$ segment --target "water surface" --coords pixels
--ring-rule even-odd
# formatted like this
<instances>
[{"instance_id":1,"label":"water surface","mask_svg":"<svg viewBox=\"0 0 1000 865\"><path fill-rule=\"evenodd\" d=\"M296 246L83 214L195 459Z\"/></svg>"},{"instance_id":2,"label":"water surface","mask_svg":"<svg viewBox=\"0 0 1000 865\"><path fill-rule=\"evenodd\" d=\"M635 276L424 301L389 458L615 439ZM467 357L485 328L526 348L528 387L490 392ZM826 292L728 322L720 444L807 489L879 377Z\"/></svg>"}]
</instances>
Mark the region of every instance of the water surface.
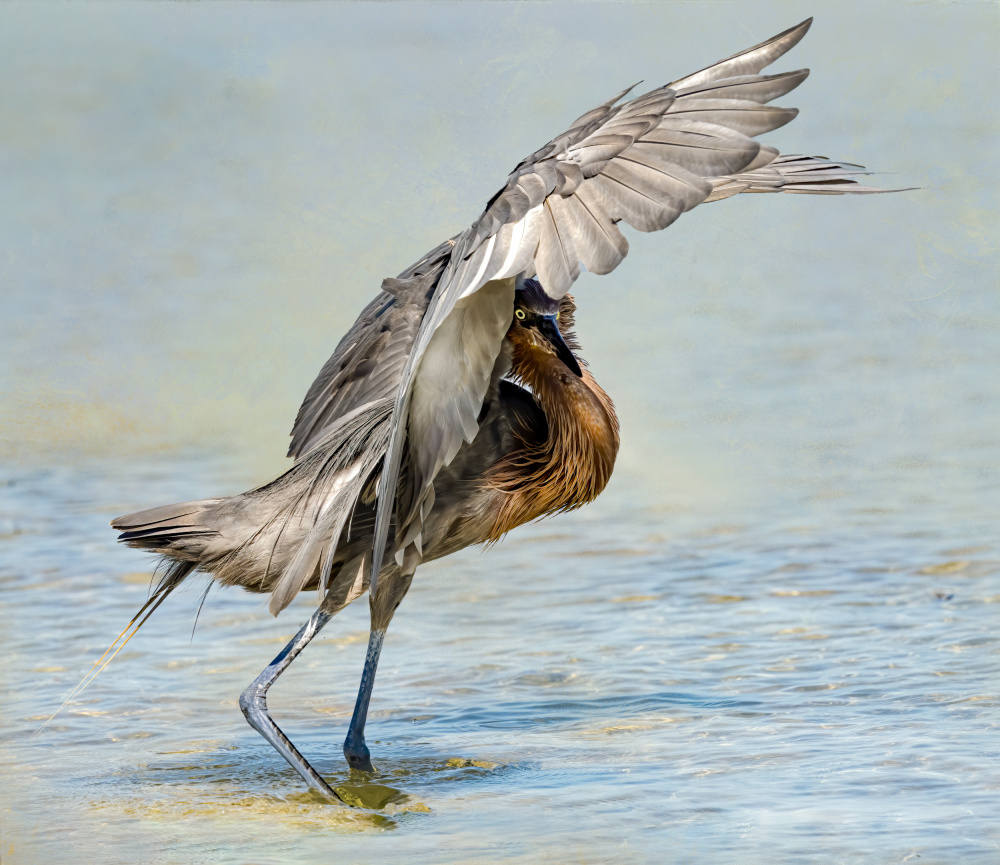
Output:
<instances>
[{"instance_id":1,"label":"water surface","mask_svg":"<svg viewBox=\"0 0 1000 865\"><path fill-rule=\"evenodd\" d=\"M506 862L996 862L1000 742L998 703L1000 324L997 289L998 18L989 4L692 3L645 5L6 5L0 12L0 224L5 315L0 316L0 576L4 648L0 857L6 862ZM795 123L767 137L787 150L823 153L887 170L876 182L921 190L865 199L749 196L698 209L658 236L629 235L633 253L613 275L579 281L579 334L595 375L617 401L624 434L618 469L605 495L587 509L519 530L491 552L471 550L422 568L388 635L368 725L379 790L348 776L340 753L368 637L364 604L340 614L272 690L273 715L327 778L369 809L321 802L241 718L237 696L312 612L308 596L273 620L260 597L213 589L191 636L204 581L176 593L86 692L31 738L146 598L153 562L115 544L108 520L142 506L243 490L282 470L287 430L309 381L379 283L470 220L513 165L593 104L640 77L654 86L816 14L816 27L779 68L813 67L813 77L782 102L803 109Z\"/></svg>"}]
</instances>

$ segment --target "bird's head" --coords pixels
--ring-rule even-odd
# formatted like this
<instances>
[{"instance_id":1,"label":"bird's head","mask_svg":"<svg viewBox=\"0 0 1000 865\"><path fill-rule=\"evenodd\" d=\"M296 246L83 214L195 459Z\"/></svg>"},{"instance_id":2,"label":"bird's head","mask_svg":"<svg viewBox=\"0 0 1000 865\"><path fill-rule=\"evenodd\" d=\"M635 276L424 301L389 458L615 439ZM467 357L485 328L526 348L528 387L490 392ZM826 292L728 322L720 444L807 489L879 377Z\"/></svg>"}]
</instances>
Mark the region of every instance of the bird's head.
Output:
<instances>
[{"instance_id":1,"label":"bird's head","mask_svg":"<svg viewBox=\"0 0 1000 865\"><path fill-rule=\"evenodd\" d=\"M560 301L550 298L535 279L527 279L522 282L515 292L513 319L507 337L515 344L527 344L555 355L576 377L582 377L582 370L570 347L576 341L569 333L565 339L559 325L572 326L573 301L568 295Z\"/></svg>"}]
</instances>

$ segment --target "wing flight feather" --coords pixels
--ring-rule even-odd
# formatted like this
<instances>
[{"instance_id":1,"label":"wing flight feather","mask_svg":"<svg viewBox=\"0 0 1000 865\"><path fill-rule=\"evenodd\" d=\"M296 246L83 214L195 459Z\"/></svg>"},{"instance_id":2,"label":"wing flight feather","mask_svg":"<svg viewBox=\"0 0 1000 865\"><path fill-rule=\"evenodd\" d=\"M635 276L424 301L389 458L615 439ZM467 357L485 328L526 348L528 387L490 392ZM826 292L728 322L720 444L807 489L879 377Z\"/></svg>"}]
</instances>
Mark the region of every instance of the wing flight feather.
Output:
<instances>
[{"instance_id":1,"label":"wing flight feather","mask_svg":"<svg viewBox=\"0 0 1000 865\"><path fill-rule=\"evenodd\" d=\"M734 56L623 103L632 87L582 115L562 134L519 163L479 217L466 231L442 245L400 276L402 286L395 295L388 284L343 341L308 394L293 431L292 455L302 454L336 416L361 400L392 395L395 401L378 489L370 588L374 595L391 527L395 525L393 552L401 562L408 544L416 551L404 561L419 562L422 521L433 505L433 477L478 431L478 418L492 381L495 385L502 341L510 322L515 281L535 275L552 298L563 297L584 268L599 275L611 272L628 253L628 242L617 226L622 221L643 232L660 230L697 205L744 192L801 192L835 194L875 191L857 183L858 167L814 157L786 156L752 138L790 123L798 111L767 104L797 87L808 76L808 69L762 76L759 72L797 44L809 29L810 19Z\"/></svg>"}]
</instances>

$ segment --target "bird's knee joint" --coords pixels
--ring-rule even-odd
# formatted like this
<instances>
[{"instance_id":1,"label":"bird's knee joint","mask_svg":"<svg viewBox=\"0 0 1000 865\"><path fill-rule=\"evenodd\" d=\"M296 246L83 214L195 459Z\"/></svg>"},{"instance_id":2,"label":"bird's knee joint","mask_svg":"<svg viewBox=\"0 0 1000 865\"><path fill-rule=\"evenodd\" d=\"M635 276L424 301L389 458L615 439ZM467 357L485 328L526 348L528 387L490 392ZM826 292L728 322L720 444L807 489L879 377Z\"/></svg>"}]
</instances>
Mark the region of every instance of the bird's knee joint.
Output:
<instances>
[{"instance_id":1,"label":"bird's knee joint","mask_svg":"<svg viewBox=\"0 0 1000 865\"><path fill-rule=\"evenodd\" d=\"M258 713L266 713L266 693L253 684L242 692L239 699L239 704L242 712L249 722L252 715Z\"/></svg>"}]
</instances>

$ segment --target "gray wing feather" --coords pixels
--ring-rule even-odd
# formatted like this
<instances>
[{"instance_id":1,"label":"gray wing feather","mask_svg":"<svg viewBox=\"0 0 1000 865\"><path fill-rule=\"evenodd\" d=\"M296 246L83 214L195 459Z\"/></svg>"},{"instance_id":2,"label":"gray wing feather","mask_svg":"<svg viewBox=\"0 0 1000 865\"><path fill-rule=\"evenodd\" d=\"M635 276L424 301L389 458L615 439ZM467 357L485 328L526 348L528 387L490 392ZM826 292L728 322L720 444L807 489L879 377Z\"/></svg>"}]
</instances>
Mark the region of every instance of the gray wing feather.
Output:
<instances>
[{"instance_id":1,"label":"gray wing feather","mask_svg":"<svg viewBox=\"0 0 1000 865\"><path fill-rule=\"evenodd\" d=\"M685 98L678 99L670 114L671 118L682 117L719 125L751 137L778 129L798 116L798 110L793 108L781 108L765 105L750 100Z\"/></svg>"},{"instance_id":2,"label":"gray wing feather","mask_svg":"<svg viewBox=\"0 0 1000 865\"><path fill-rule=\"evenodd\" d=\"M540 221L540 236L534 264L537 272L546 285L551 285L554 290L568 289L580 274L579 263L580 255L577 251L573 236L569 229L567 217L560 215L559 204L564 200L553 195L543 206Z\"/></svg>"},{"instance_id":3,"label":"gray wing feather","mask_svg":"<svg viewBox=\"0 0 1000 865\"><path fill-rule=\"evenodd\" d=\"M664 228L673 222L681 212L681 208L674 205L666 195L660 196L656 187L651 187L626 166L614 165L597 177L588 187L587 192L593 194L613 220L623 220L640 231L649 232ZM550 286L543 281L546 288L557 294L567 286Z\"/></svg>"},{"instance_id":4,"label":"gray wing feather","mask_svg":"<svg viewBox=\"0 0 1000 865\"><path fill-rule=\"evenodd\" d=\"M809 75L808 68L794 71L765 76L759 75L745 75L728 77L722 80L715 80L688 87L673 86L679 99L691 96L697 96L707 98L739 98L765 104L786 94L801 84Z\"/></svg>"},{"instance_id":5,"label":"gray wing feather","mask_svg":"<svg viewBox=\"0 0 1000 865\"><path fill-rule=\"evenodd\" d=\"M478 420L497 358L494 347L500 345L509 326L514 297L514 279L491 281L471 296L459 300L429 341L413 386L412 403L409 413L410 465L407 488L413 496L399 512L402 539L396 548L404 548L417 529L424 494L442 466L450 463L463 443L471 443L479 430Z\"/></svg>"},{"instance_id":6,"label":"gray wing feather","mask_svg":"<svg viewBox=\"0 0 1000 865\"><path fill-rule=\"evenodd\" d=\"M787 124L798 111L766 104L798 86L808 74L807 69L767 76L759 72L802 40L812 19L760 44L666 86L620 103L630 89L579 117L568 130L519 163L473 225L436 252L441 265L419 313L419 323L399 343L383 343L371 332L379 313L373 312L344 354L358 357L353 374L368 360L389 371L374 378L377 391L396 397L379 486L370 589L374 593L393 515L396 519L396 556L411 542L420 551L420 524L432 501L434 476L478 430L477 419L498 364L503 335L509 323L514 279L537 274L545 290L555 299L565 295L583 266L595 273L610 273L627 254L628 244L616 225L620 220L643 232L662 229L696 205L743 192L861 192L853 167L805 157L786 158L751 137ZM328 419L337 399L354 400L346 385L325 385L326 403L317 399L306 419ZM372 395L358 384L357 394Z\"/></svg>"},{"instance_id":7,"label":"gray wing feather","mask_svg":"<svg viewBox=\"0 0 1000 865\"><path fill-rule=\"evenodd\" d=\"M742 193L753 193L844 194L874 194L906 190L876 188L862 185L855 178L869 173L859 166L837 162L821 157L798 155L778 155L772 148L766 159L733 176L712 178L714 189L707 201L716 201Z\"/></svg>"},{"instance_id":8,"label":"gray wing feather","mask_svg":"<svg viewBox=\"0 0 1000 865\"><path fill-rule=\"evenodd\" d=\"M329 427L307 456L297 464L300 488L285 518L301 521L311 512L312 520L294 555L282 571L272 591L269 607L271 614L276 615L287 606L315 574L325 551L319 584L320 598L325 594L339 540L353 512L359 496L383 457L389 433L392 402L391 398L383 398L354 409Z\"/></svg>"},{"instance_id":9,"label":"gray wing feather","mask_svg":"<svg viewBox=\"0 0 1000 865\"><path fill-rule=\"evenodd\" d=\"M810 27L813 19L809 18L801 23L757 45L747 49L697 72L672 82L669 86L675 91L700 85L715 80L758 73L784 54L801 41Z\"/></svg>"},{"instance_id":10,"label":"gray wing feather","mask_svg":"<svg viewBox=\"0 0 1000 865\"><path fill-rule=\"evenodd\" d=\"M282 573L271 594L269 610L275 616L288 605L313 576L325 551L333 551L353 508L354 504L366 478L360 476L360 461L336 476L331 486L330 497L302 542L292 560ZM320 598L325 593L326 580L320 580Z\"/></svg>"},{"instance_id":11,"label":"gray wing feather","mask_svg":"<svg viewBox=\"0 0 1000 865\"><path fill-rule=\"evenodd\" d=\"M288 456L298 459L308 452L341 417L358 406L380 398L394 397L426 309L437 276L443 268L452 249L451 242L445 242L394 279L385 279L380 293L363 311L324 366L307 393L293 425Z\"/></svg>"},{"instance_id":12,"label":"gray wing feather","mask_svg":"<svg viewBox=\"0 0 1000 865\"><path fill-rule=\"evenodd\" d=\"M117 518L112 522L112 526L125 532L136 532L147 531L159 533L165 531L188 529L199 524L201 515L207 510L219 504L223 499L210 499L160 506Z\"/></svg>"},{"instance_id":13,"label":"gray wing feather","mask_svg":"<svg viewBox=\"0 0 1000 865\"><path fill-rule=\"evenodd\" d=\"M584 266L592 273L600 275L610 273L626 256L629 248L628 242L588 185L573 196L566 198L552 198L551 209L559 221L560 235L571 238Z\"/></svg>"},{"instance_id":14,"label":"gray wing feather","mask_svg":"<svg viewBox=\"0 0 1000 865\"><path fill-rule=\"evenodd\" d=\"M656 167L677 164L682 161L699 177L728 174L743 169L759 152L759 143L743 135L713 124L698 121L678 120L668 128L660 127L645 136L628 150L627 158L652 164L645 159L657 159Z\"/></svg>"}]
</instances>

